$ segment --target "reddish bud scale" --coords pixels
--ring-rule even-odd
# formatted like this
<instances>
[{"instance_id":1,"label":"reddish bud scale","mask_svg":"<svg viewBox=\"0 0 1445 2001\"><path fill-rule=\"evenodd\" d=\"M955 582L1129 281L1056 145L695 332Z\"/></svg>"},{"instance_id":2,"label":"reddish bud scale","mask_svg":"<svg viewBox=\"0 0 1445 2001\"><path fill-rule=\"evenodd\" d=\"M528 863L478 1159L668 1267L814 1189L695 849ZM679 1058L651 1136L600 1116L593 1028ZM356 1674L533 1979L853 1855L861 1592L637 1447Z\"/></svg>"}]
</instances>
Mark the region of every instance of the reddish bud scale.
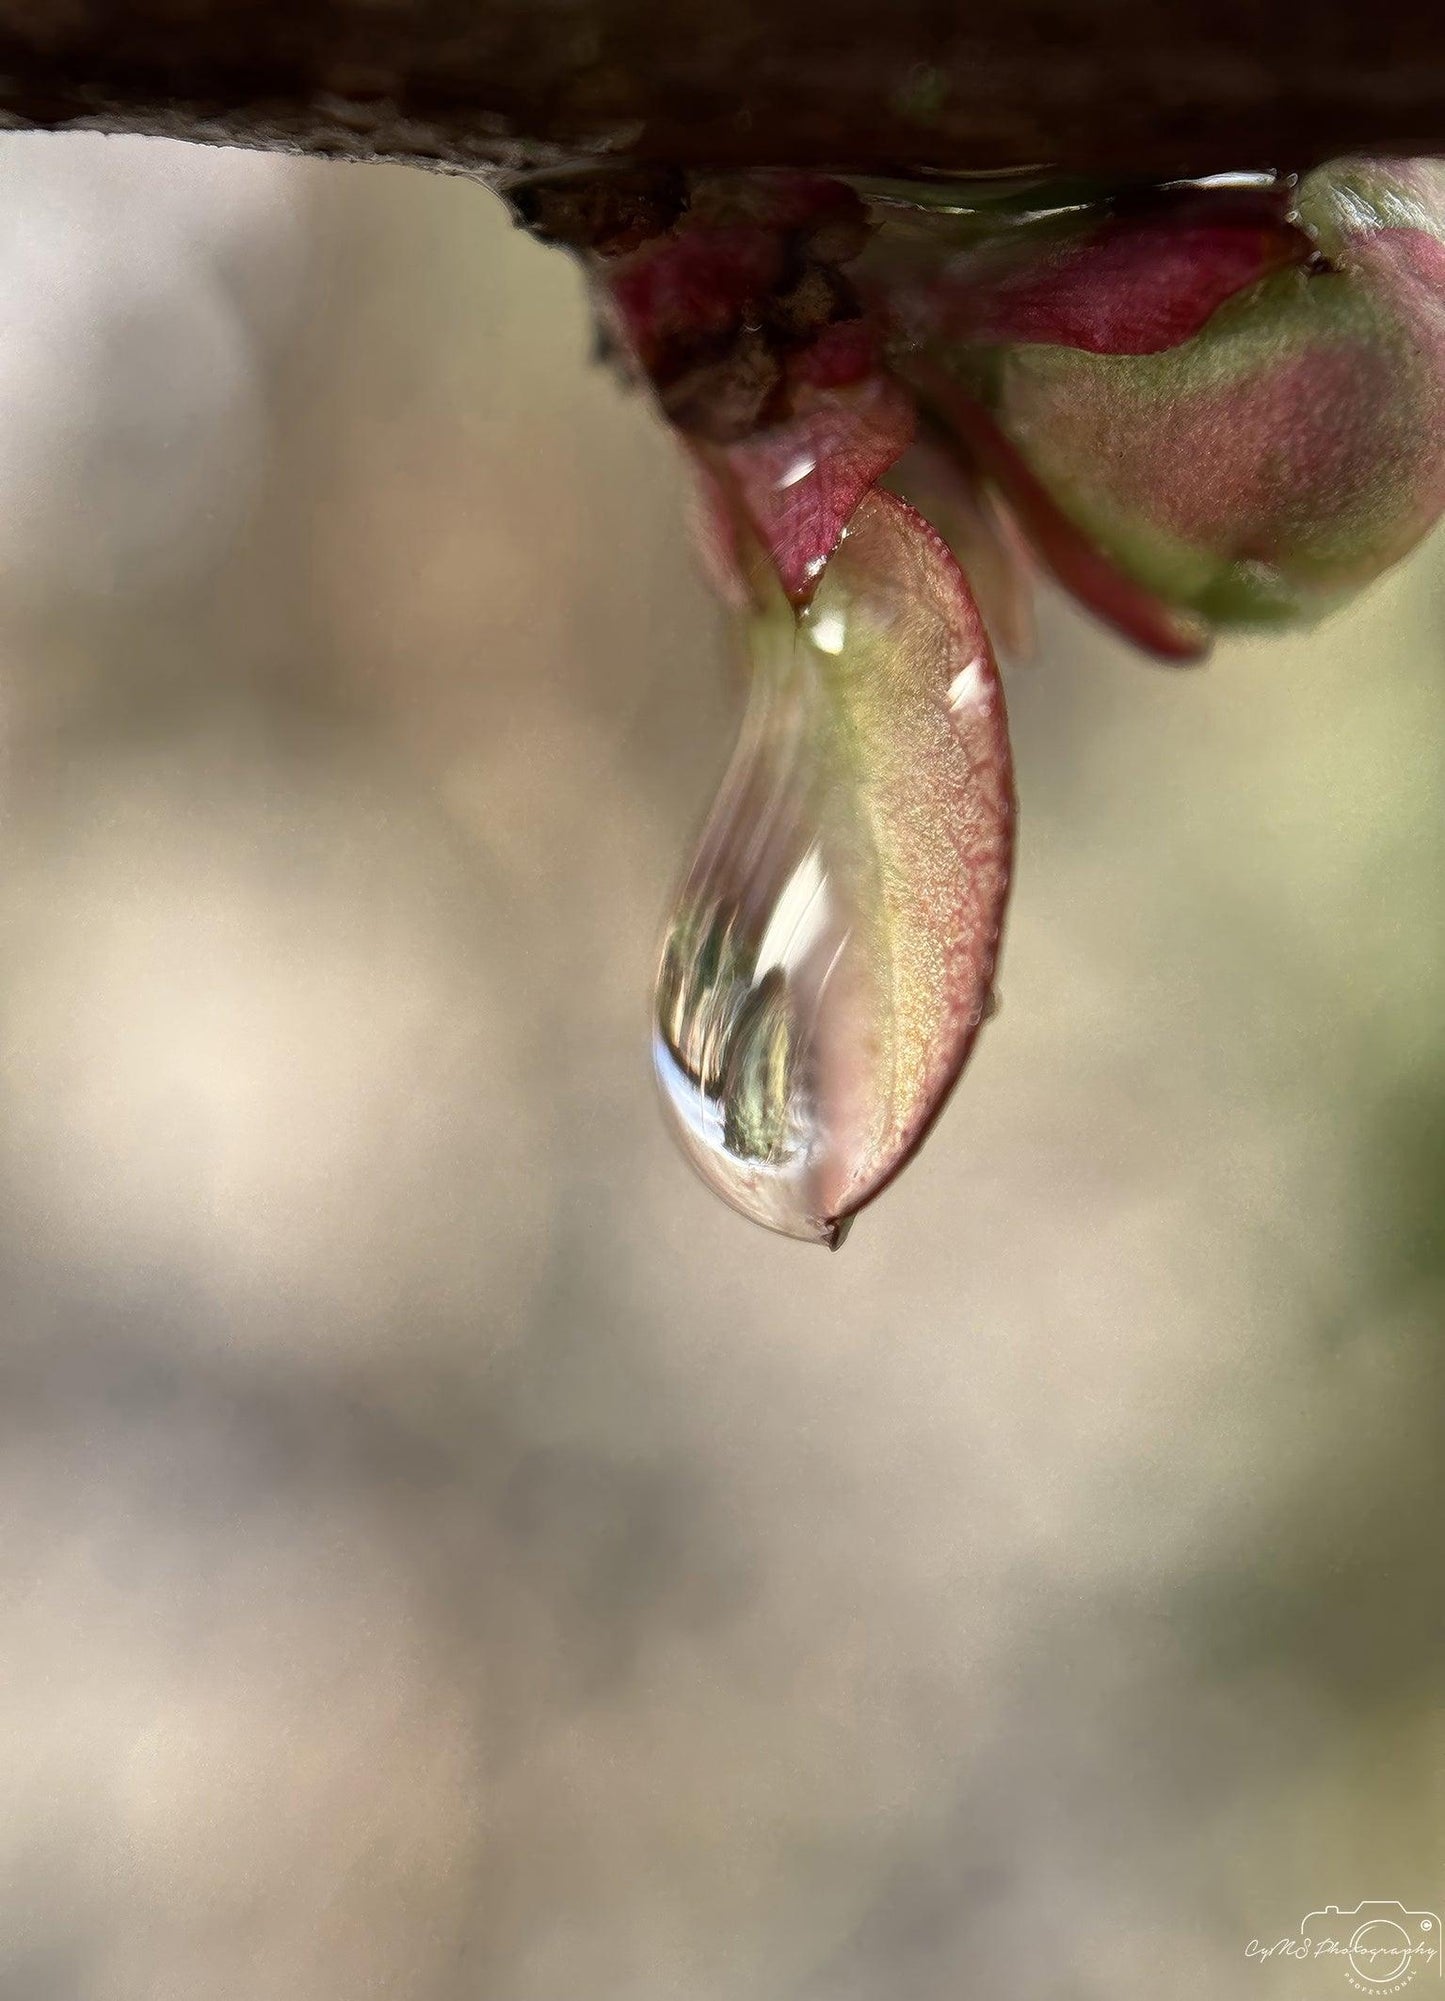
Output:
<instances>
[{"instance_id":1,"label":"reddish bud scale","mask_svg":"<svg viewBox=\"0 0 1445 2001\"><path fill-rule=\"evenodd\" d=\"M875 375L845 389L806 392L795 399L799 414L715 455L724 485L731 483L746 518L771 559L787 596L796 604L805 603L864 494L880 480L912 441L915 423L913 404L898 383Z\"/></svg>"},{"instance_id":2,"label":"reddish bud scale","mask_svg":"<svg viewBox=\"0 0 1445 2001\"><path fill-rule=\"evenodd\" d=\"M776 232L751 224L723 224L683 230L654 240L608 273L607 284L627 335L645 368L656 367L670 340L700 341L736 326L778 283L784 267L784 245Z\"/></svg>"},{"instance_id":3,"label":"reddish bud scale","mask_svg":"<svg viewBox=\"0 0 1445 2001\"><path fill-rule=\"evenodd\" d=\"M1181 221L1162 217L1110 223L1082 242L1069 243L1043 262L989 269L986 254L948 272L929 304L937 332L944 337L992 344L1021 342L1068 346L1100 354L1133 355L1160 352L1194 336L1223 302L1275 271L1310 255L1309 239L1291 225L1246 219Z\"/></svg>"}]
</instances>

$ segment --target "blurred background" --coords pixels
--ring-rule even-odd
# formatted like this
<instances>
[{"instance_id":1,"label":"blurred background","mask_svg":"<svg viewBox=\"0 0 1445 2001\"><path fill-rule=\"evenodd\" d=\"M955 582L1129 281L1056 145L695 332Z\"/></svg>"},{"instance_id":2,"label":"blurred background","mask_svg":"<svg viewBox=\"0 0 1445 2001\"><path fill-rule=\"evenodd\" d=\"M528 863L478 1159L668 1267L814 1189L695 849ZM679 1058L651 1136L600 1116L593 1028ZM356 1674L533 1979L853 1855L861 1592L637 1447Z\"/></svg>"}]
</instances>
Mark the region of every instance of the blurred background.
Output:
<instances>
[{"instance_id":1,"label":"blurred background","mask_svg":"<svg viewBox=\"0 0 1445 2001\"><path fill-rule=\"evenodd\" d=\"M727 640L688 554L678 469L650 413L594 365L578 277L462 181L135 141L30 136L0 141L0 1990L6 2001L919 2001L1343 1995L1342 1969L1248 1959L1319 1906L1384 1898L1439 1912L1445 1882L1442 1373L1445 985L1442 920L1445 580L1440 542L1313 638L1225 647L1202 674L1150 669L1050 599L1037 658L1009 673L1024 833L998 1016L930 1147L834 1259L763 1235L717 1205L673 1153L651 1095L645 1005L668 894L730 745Z\"/></svg>"}]
</instances>

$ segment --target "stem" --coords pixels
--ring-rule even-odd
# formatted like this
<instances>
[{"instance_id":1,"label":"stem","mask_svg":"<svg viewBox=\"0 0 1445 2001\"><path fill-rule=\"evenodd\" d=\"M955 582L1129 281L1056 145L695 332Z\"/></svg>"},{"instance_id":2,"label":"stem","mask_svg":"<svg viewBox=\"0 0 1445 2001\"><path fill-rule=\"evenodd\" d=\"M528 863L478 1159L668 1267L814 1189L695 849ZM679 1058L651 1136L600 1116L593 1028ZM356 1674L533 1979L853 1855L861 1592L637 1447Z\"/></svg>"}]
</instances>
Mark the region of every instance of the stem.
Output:
<instances>
[{"instance_id":1,"label":"stem","mask_svg":"<svg viewBox=\"0 0 1445 2001\"><path fill-rule=\"evenodd\" d=\"M856 171L994 168L1044 160L1081 171L1169 174L1258 165L1301 168L1344 151L1445 152L1445 11L1436 0L1394 0L1387 18L1350 0L1319 0L1297 24L1250 0L1011 0L942 6L926 0L538 0L144 0L0 0L0 123L136 131L351 157L409 160L498 180L513 171L581 155L694 165L816 164Z\"/></svg>"}]
</instances>

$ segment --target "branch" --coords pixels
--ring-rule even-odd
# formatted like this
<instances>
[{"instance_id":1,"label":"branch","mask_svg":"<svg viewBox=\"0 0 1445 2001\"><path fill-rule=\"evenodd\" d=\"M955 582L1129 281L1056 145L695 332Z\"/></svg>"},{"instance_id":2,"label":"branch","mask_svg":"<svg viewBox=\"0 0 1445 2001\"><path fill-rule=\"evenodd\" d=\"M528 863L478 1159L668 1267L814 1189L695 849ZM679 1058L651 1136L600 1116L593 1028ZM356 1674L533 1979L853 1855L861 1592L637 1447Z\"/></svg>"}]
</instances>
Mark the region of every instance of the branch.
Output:
<instances>
[{"instance_id":1,"label":"branch","mask_svg":"<svg viewBox=\"0 0 1445 2001\"><path fill-rule=\"evenodd\" d=\"M693 165L816 164L848 169L983 168L1046 161L1077 170L1167 173L1262 165L1298 168L1347 151L1445 152L1445 8L1436 0L1322 0L1293 15L1251 0L664 0L125 0L0 0L0 125L137 131L326 155L413 161L490 178L582 154Z\"/></svg>"}]
</instances>

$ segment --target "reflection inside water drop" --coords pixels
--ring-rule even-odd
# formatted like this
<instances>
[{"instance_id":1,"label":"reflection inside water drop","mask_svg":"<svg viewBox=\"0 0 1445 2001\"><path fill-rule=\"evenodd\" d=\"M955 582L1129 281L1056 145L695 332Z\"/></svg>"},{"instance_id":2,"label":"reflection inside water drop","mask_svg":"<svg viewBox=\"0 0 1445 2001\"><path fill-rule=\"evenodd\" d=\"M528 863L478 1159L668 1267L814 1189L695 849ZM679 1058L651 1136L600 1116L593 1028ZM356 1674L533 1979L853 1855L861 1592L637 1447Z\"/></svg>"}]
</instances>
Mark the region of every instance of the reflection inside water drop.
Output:
<instances>
[{"instance_id":1,"label":"reflection inside water drop","mask_svg":"<svg viewBox=\"0 0 1445 2001\"><path fill-rule=\"evenodd\" d=\"M844 983L850 924L819 832L828 784L826 730L814 645L788 612L779 608L756 644L751 697L740 740L665 944L659 980L654 1049L658 1078L694 1162L733 1205L779 1231L810 1240L831 1241L829 1160L842 1136L830 1129L824 1013L834 984Z\"/></svg>"}]
</instances>

